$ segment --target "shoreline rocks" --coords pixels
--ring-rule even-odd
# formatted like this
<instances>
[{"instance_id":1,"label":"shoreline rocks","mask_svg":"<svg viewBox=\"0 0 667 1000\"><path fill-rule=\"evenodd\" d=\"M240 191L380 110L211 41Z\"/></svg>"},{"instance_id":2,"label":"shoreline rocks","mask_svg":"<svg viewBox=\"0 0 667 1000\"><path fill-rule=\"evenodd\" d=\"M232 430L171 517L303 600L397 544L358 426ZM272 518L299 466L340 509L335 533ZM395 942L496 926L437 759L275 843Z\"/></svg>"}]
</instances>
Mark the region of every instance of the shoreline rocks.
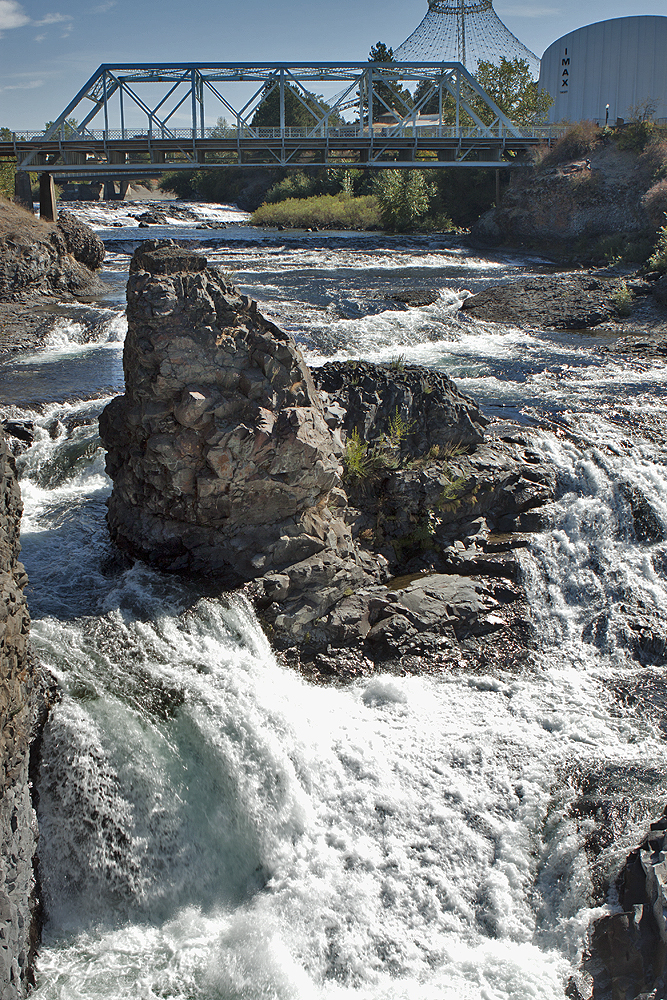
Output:
<instances>
[{"instance_id":1,"label":"shoreline rocks","mask_svg":"<svg viewBox=\"0 0 667 1000\"><path fill-rule=\"evenodd\" d=\"M107 288L94 271L101 266L105 251L103 243L88 226L80 222L71 213L63 212L57 225L41 221L19 207L0 200L0 350L26 349L37 345L50 328L48 310L56 300L70 301L97 296Z\"/></svg>"}]
</instances>

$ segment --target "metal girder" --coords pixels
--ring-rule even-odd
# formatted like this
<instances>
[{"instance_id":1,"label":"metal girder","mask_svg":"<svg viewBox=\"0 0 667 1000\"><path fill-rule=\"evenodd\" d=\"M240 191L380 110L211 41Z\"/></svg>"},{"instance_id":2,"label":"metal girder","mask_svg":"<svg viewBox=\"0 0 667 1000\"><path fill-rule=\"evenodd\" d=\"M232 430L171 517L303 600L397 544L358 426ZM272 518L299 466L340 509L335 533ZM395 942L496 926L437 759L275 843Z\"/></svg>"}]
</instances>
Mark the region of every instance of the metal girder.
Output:
<instances>
[{"instance_id":1,"label":"metal girder","mask_svg":"<svg viewBox=\"0 0 667 1000\"><path fill-rule=\"evenodd\" d=\"M406 161L401 153L413 139L414 150L438 152L440 139L482 139L502 150L506 138L520 148L538 140L538 136L511 123L461 63L234 63L105 64L99 67L46 132L17 134L14 144L18 169L66 173L68 156L75 153L89 163L91 170L103 171L105 159L118 175L123 171L111 161L110 152L124 152L129 159L127 169L143 169L141 155L148 152L152 160L156 142L174 143L160 149L160 169L179 169L201 163L207 152L236 152L236 163L247 165L242 156L264 154L273 165L295 165L299 157L323 151L325 164L336 150L366 150L357 162L345 156L335 162L427 166L423 161ZM298 130L286 125L286 91L313 116L296 146L288 142ZM252 125L254 112L278 90L278 119L274 128L265 129ZM327 102L315 105L307 85L344 82L343 90ZM439 95L440 112L437 124L421 118L420 111L435 92ZM404 86L426 81L431 85L417 106L413 106ZM232 118L230 125L207 125L206 112L216 108ZM443 94L453 97L456 111L455 124L443 122ZM229 84L246 84L241 102L234 102L228 88ZM491 124L484 123L471 101L487 108ZM462 112L474 123L474 129L460 127ZM344 122L342 113L355 110L356 121ZM474 146L469 141L457 156L468 156ZM187 107L187 129L179 123ZM378 123L378 113L395 121ZM439 161L440 166L452 166L452 160ZM94 131L95 118L103 126ZM247 85L254 91L247 100ZM344 139L355 140L346 148Z\"/></svg>"}]
</instances>

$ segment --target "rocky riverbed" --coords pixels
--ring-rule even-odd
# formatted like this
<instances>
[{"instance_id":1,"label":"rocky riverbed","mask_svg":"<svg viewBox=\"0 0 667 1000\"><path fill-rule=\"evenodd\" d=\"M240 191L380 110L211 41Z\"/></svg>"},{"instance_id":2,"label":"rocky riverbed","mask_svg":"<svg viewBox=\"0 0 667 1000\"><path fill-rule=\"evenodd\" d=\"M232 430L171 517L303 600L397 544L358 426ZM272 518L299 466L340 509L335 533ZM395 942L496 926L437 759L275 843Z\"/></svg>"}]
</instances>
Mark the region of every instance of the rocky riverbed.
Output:
<instances>
[{"instance_id":1,"label":"rocky riverbed","mask_svg":"<svg viewBox=\"0 0 667 1000\"><path fill-rule=\"evenodd\" d=\"M47 835L42 848L51 922L60 910L58 868L79 872L67 892L81 892L77 913L109 895L114 913L152 891L140 847L145 830L132 831L144 804L126 805L126 776L90 720L105 703L103 665L110 664L109 691L151 721L137 730L122 722L125 742L149 731L153 743L131 754L130 768L153 754L159 726L214 725L264 647L236 608L250 597L281 660L299 669L279 681L296 698L300 674L319 683L306 685L311 700L324 695L331 713L343 698L347 727L357 686L363 685L363 705L382 714L397 706L392 728L410 724L402 706L411 682L433 681L433 698L464 685L481 698L476 730L497 706L512 705L507 733L529 732L534 716L545 721L528 756L547 757L574 715L577 765L565 756L554 785L577 792L538 821L548 830L559 822L591 860L607 851L658 812L650 796L646 746L641 770L606 767L604 739L592 724L603 715L597 701L579 715L571 691L588 680L581 662L554 696L568 711L551 721L547 676L558 645L543 652L553 621L585 617L584 645L621 663L627 650L635 672L608 680L621 715L637 699L645 720L660 717L661 612L625 589L614 551L601 543L619 532L658 572L665 524L650 479L639 476L630 440L586 439L586 426L556 413L548 440L531 424L486 405L486 412L443 371L398 357L382 360L334 360L310 370L292 336L191 248L157 241L135 254L128 292L130 329L125 348L126 389L101 418L114 482L108 517L124 555L86 556L67 563L76 583L76 597L53 578L50 566L66 559L89 461L97 446L87 406L6 423L25 470L33 507L49 483L48 507L64 540L57 559L37 557L44 535L31 519L30 556L42 568L35 588L39 644L49 663L63 631L63 659L53 659L66 695L49 728L40 781ZM656 818L646 842L619 868L618 908L596 926L584 968L563 983L569 997L651 990L660 979L661 820ZM487 743L524 776L488 792L491 814L480 800L463 804L452 841L432 848L432 859L452 858L465 840L467 866L491 827L512 830L543 779L525 769L513 744L488 732L481 746L476 786L485 783ZM493 894L509 842L488 833L496 847L486 896L472 898L486 929L512 911L516 877L510 880L500 909ZM186 790L148 806L149 853L166 851L178 833L165 816ZM545 850L532 891L553 897L567 838L563 832ZM397 794L377 796L377 774L368 815L381 817L383 843L402 811ZM595 311L581 296L605 289L582 287L592 277L578 273L578 282L562 281L572 316ZM539 618L534 561L542 551L547 570L549 614ZM535 331L562 316L556 279L535 319ZM217 646L207 623L229 599L231 625ZM244 747L252 728L243 692L225 725L230 733L239 715ZM262 759L257 787L271 784L271 803L287 778ZM78 842L61 842L71 804L86 817ZM465 761L457 757L437 800L446 809ZM167 582L184 569L190 574L184 612L170 610L181 584ZM217 674L231 687L220 704L200 701ZM217 768L218 730L210 745L197 738L197 757L206 749L208 776ZM253 655L218 668L238 635ZM81 528L81 545L99 530L101 500L93 493L96 515ZM278 820L298 844L304 827L296 815ZM468 908L448 891L446 912L467 921ZM172 578L155 572L155 596L141 590L154 573L141 560L172 570ZM616 451L623 474L607 491L605 475ZM637 294L633 309L661 306L653 291ZM485 334L471 306L455 322ZM366 748L359 773L349 791L357 795L373 754ZM596 329L619 332L628 320L609 314ZM565 549L570 582L559 589L555 572ZM269 907L282 890L275 879L257 897ZM240 776L232 802L237 816L248 779ZM90 678L79 672L89 643L94 664ZM90 618L97 587L108 613ZM435 823L422 813L409 843ZM603 903L609 886L600 883L585 899ZM559 995L549 973L541 973L545 996ZM545 708L518 704L533 689ZM537 288L522 280L518 296L535 298ZM462 755L461 737L450 737L447 752ZM130 600L119 617L114 610L124 587ZM439 736L428 736L428 775ZM208 823L203 817L180 850L198 836ZM348 858L345 881L354 880L357 862ZM410 738L409 765L424 718ZM159 609L155 633L146 599ZM623 425L642 433L641 415ZM141 774L133 771L128 785L143 788ZM57 965L70 958L45 946ZM487 281L486 309L493 303L493 281ZM272 732L275 699L263 725ZM82 473L71 482L64 460ZM164 778L156 763L149 788ZM115 726L108 745L120 750ZM262 501L244 507L248 492ZM339 849L330 835L326 856ZM262 808L262 830L273 807ZM612 280L644 281L625 273ZM300 912L292 895L290 920ZM422 942L431 922L415 932Z\"/></svg>"}]
</instances>

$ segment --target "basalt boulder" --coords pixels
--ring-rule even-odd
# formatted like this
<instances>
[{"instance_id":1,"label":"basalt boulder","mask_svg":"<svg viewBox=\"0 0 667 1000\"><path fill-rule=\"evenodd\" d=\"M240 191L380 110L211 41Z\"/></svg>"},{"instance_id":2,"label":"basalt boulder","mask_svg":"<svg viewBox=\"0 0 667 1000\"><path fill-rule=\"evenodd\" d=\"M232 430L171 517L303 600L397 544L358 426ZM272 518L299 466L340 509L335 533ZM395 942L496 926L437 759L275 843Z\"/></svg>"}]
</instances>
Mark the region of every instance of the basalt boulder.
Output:
<instances>
[{"instance_id":1,"label":"basalt boulder","mask_svg":"<svg viewBox=\"0 0 667 1000\"><path fill-rule=\"evenodd\" d=\"M67 250L75 259L93 271L100 268L105 256L105 248L103 242L87 224L81 222L73 213L67 211L60 211L58 218L57 228L64 238Z\"/></svg>"},{"instance_id":2,"label":"basalt boulder","mask_svg":"<svg viewBox=\"0 0 667 1000\"><path fill-rule=\"evenodd\" d=\"M259 313L254 302L239 293L202 255L178 247L172 241L147 241L134 253L127 290L129 330L124 349L125 393L107 406L100 418L101 435L108 450L107 469L114 482L107 515L112 536L120 547L165 569L208 573L234 584L326 554L332 577L340 570L339 561L355 566L358 560L348 527L334 509L341 503L341 441L327 426L321 401L310 373L292 339Z\"/></svg>"}]
</instances>

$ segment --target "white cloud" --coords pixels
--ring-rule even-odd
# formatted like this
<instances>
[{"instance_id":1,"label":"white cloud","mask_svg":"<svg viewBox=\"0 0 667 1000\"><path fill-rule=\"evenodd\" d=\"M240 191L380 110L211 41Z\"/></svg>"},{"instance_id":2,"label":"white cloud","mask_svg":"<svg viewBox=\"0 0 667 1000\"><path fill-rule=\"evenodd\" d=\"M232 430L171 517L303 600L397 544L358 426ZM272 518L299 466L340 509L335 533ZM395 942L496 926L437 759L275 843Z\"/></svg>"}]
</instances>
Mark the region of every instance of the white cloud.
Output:
<instances>
[{"instance_id":1,"label":"white cloud","mask_svg":"<svg viewBox=\"0 0 667 1000\"><path fill-rule=\"evenodd\" d=\"M47 14L41 19L33 23L39 26L73 21L73 16L57 13L50 13L52 14Z\"/></svg>"},{"instance_id":2,"label":"white cloud","mask_svg":"<svg viewBox=\"0 0 667 1000\"><path fill-rule=\"evenodd\" d=\"M92 8L92 13L104 13L108 11L113 8L116 4L117 0L106 0L106 1Z\"/></svg>"},{"instance_id":3,"label":"white cloud","mask_svg":"<svg viewBox=\"0 0 667 1000\"><path fill-rule=\"evenodd\" d=\"M35 89L43 86L43 80L33 80L25 83L0 87L0 93L10 91L30 89Z\"/></svg>"},{"instance_id":4,"label":"white cloud","mask_svg":"<svg viewBox=\"0 0 667 1000\"><path fill-rule=\"evenodd\" d=\"M36 35L34 41L39 43L45 40L46 36L43 32L42 34Z\"/></svg>"},{"instance_id":5,"label":"white cloud","mask_svg":"<svg viewBox=\"0 0 667 1000\"><path fill-rule=\"evenodd\" d=\"M556 15L562 13L561 8L549 7L538 7L528 4L513 4L515 5L502 6L497 8L498 14L505 16L523 17L530 18L539 18Z\"/></svg>"},{"instance_id":6,"label":"white cloud","mask_svg":"<svg viewBox=\"0 0 667 1000\"><path fill-rule=\"evenodd\" d=\"M20 27L29 23L30 19L21 6L16 0L0 0L0 38L4 30Z\"/></svg>"},{"instance_id":7,"label":"white cloud","mask_svg":"<svg viewBox=\"0 0 667 1000\"><path fill-rule=\"evenodd\" d=\"M73 25L69 24L71 25L67 25L61 34L61 38L66 38L70 35L73 30Z\"/></svg>"}]
</instances>

